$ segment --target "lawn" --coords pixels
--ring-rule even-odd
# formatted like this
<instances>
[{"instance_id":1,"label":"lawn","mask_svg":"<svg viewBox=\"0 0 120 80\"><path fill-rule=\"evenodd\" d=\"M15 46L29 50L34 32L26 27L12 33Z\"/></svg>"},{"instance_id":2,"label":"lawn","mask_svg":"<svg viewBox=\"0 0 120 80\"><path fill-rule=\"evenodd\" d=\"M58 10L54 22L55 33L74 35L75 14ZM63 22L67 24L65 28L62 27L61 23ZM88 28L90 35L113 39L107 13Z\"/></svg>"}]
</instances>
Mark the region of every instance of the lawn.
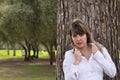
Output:
<instances>
[{"instance_id":1,"label":"lawn","mask_svg":"<svg viewBox=\"0 0 120 80\"><path fill-rule=\"evenodd\" d=\"M23 58L25 56L22 56L22 50L16 50L16 56L13 56L13 50L9 50L9 54L10 52L9 56L7 50L0 50L0 59L3 58ZM49 58L48 52L39 52L39 57L42 58ZM33 53L33 51L31 51L31 56Z\"/></svg>"},{"instance_id":2,"label":"lawn","mask_svg":"<svg viewBox=\"0 0 120 80\"><path fill-rule=\"evenodd\" d=\"M12 56L13 54L11 53L13 53L11 49L10 54L9 56L8 56L5 50L0 50L0 80L56 80L56 76L55 74L56 72L55 65L51 66L49 64L49 59L46 59L47 56L48 58L48 53L44 52L46 53L40 53L39 55L39 59L35 61L27 62L24 61L21 51L17 50L17 54L16 55L18 56L14 57Z\"/></svg>"}]
</instances>

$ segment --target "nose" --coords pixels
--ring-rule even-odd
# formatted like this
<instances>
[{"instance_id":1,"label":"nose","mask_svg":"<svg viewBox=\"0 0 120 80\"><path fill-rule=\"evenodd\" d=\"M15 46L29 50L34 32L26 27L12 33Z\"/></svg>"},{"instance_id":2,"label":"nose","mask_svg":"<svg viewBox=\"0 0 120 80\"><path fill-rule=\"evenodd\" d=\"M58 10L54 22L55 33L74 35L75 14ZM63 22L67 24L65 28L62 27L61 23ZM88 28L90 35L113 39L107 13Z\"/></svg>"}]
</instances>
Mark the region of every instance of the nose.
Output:
<instances>
[{"instance_id":1,"label":"nose","mask_svg":"<svg viewBox=\"0 0 120 80\"><path fill-rule=\"evenodd\" d=\"M80 35L76 35L78 36L76 37L78 41L81 40L81 36Z\"/></svg>"}]
</instances>

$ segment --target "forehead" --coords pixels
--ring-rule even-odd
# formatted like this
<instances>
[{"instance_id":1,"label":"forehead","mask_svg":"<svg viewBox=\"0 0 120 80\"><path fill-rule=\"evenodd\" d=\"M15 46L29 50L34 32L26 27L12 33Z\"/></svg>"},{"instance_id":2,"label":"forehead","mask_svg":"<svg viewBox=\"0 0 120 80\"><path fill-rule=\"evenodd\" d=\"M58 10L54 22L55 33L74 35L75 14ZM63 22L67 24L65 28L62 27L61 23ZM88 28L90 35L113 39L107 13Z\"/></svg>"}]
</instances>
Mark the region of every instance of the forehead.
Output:
<instances>
[{"instance_id":1,"label":"forehead","mask_svg":"<svg viewBox=\"0 0 120 80\"><path fill-rule=\"evenodd\" d=\"M77 34L75 35L79 34L77 35L82 35L86 33L84 30L80 29L73 29L72 31L71 29L71 34L75 34L73 35Z\"/></svg>"},{"instance_id":2,"label":"forehead","mask_svg":"<svg viewBox=\"0 0 120 80\"><path fill-rule=\"evenodd\" d=\"M87 33L81 33L71 32L71 36L78 36L76 35L82 36Z\"/></svg>"}]
</instances>

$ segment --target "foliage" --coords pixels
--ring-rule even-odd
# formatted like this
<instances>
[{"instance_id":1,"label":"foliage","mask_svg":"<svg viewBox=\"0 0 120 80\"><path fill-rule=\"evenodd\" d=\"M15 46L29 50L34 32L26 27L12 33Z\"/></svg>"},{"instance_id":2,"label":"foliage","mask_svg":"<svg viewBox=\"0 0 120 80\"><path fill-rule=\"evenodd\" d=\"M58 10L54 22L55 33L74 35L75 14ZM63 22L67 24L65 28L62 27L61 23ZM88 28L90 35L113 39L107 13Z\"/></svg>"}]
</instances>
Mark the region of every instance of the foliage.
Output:
<instances>
[{"instance_id":1,"label":"foliage","mask_svg":"<svg viewBox=\"0 0 120 80\"><path fill-rule=\"evenodd\" d=\"M42 21L42 25L41 23L42 27L41 36L42 40L41 41L49 45L52 44L55 46L56 44L55 45L56 40L56 36L57 26L56 28L57 24L56 25L57 21L56 23L57 19L57 4L56 6L57 2L57 1L48 0L44 0L44 3L43 1L41 6L42 10L42 16L41 17ZM42 36L43 35L45 36Z\"/></svg>"},{"instance_id":2,"label":"foliage","mask_svg":"<svg viewBox=\"0 0 120 80\"><path fill-rule=\"evenodd\" d=\"M57 1L55 0L43 0L45 1L39 0L1 0L3 4L3 5L0 6L0 35L2 36L0 39L2 41L8 45L9 44L11 45L9 46L14 46L16 43L22 45L26 53L27 54L25 58L30 55L30 50L33 49L34 49L34 53L38 52L38 48L41 43L45 43L44 45L46 46L49 53L52 52L53 46L56 46L56 25L57 5Z\"/></svg>"},{"instance_id":3,"label":"foliage","mask_svg":"<svg viewBox=\"0 0 120 80\"><path fill-rule=\"evenodd\" d=\"M9 36L9 40L14 41L20 41L20 39L22 39L30 34L26 32L28 32L28 27L29 29L32 21L29 20L33 20L34 13L30 6L24 5L26 4L19 3L16 5L17 4L13 5L8 5L2 8L1 12L2 16L0 20L1 23L0 24L2 31L4 31L6 34L8 38ZM25 34L27 35L24 35Z\"/></svg>"}]
</instances>

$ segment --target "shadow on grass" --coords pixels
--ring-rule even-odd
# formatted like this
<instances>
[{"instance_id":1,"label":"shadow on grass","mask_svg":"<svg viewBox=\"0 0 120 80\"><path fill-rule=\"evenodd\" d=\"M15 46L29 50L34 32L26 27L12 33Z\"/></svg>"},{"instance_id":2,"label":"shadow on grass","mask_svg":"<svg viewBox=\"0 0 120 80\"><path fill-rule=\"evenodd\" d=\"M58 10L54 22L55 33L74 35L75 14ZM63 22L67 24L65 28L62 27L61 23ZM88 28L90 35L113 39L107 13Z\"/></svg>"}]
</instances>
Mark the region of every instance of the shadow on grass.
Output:
<instances>
[{"instance_id":1,"label":"shadow on grass","mask_svg":"<svg viewBox=\"0 0 120 80\"><path fill-rule=\"evenodd\" d=\"M0 60L0 80L55 80L55 71L56 73L55 65L51 66L49 64L49 60L47 59L39 59L35 61L28 62L24 62L22 58L20 59L4 59Z\"/></svg>"}]
</instances>

